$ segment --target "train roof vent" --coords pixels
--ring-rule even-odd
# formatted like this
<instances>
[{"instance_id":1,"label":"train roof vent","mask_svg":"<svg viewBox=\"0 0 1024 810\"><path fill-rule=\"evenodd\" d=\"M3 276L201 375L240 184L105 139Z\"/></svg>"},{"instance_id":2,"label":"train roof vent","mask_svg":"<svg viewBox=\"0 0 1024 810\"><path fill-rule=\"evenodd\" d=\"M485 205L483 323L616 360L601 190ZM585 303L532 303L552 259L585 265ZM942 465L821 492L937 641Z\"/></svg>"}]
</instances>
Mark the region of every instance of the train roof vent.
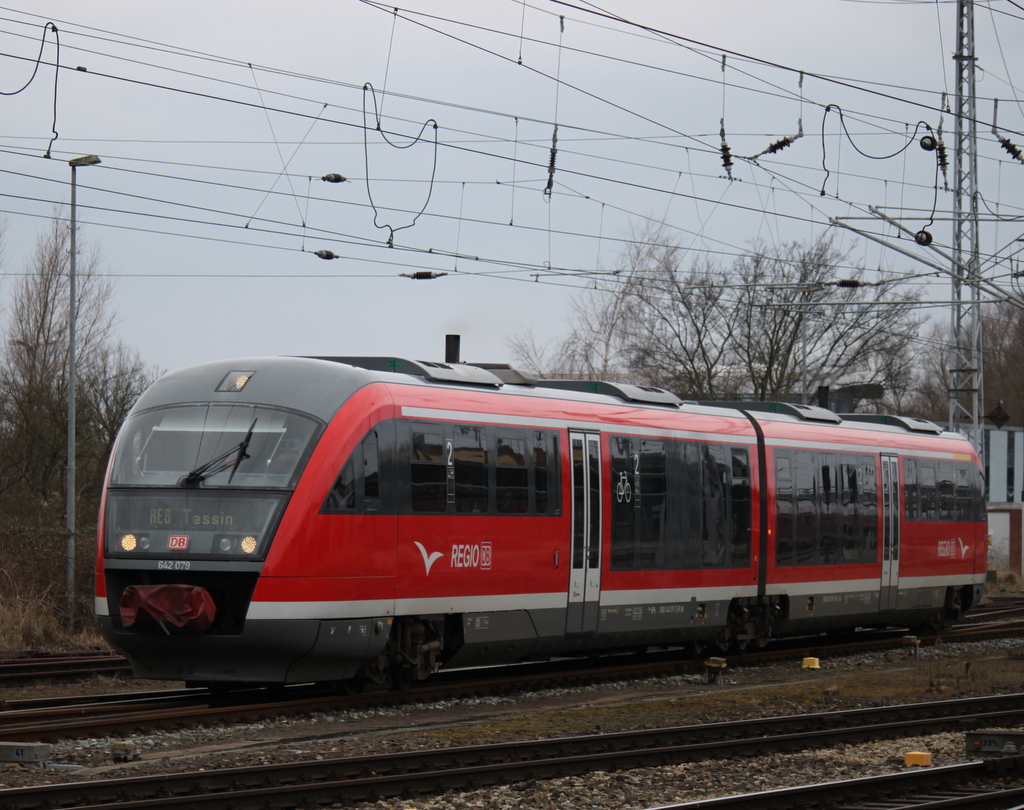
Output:
<instances>
[{"instance_id":1,"label":"train roof vent","mask_svg":"<svg viewBox=\"0 0 1024 810\"><path fill-rule=\"evenodd\" d=\"M839 415L845 421L863 422L901 427L909 431L921 433L940 434L944 431L941 427L930 421L914 417L880 414L851 413Z\"/></svg>"},{"instance_id":2,"label":"train roof vent","mask_svg":"<svg viewBox=\"0 0 1024 810\"><path fill-rule=\"evenodd\" d=\"M541 387L614 396L629 402L672 406L677 407L682 404L682 400L674 394L659 388L648 386L641 386L624 383L615 383L604 381L570 380L554 380L547 379L535 381L536 386Z\"/></svg>"},{"instance_id":3,"label":"train roof vent","mask_svg":"<svg viewBox=\"0 0 1024 810\"><path fill-rule=\"evenodd\" d=\"M824 422L837 423L841 421L840 417L830 410L816 406L791 403L768 401L703 401L699 404L710 406L729 408L746 411L776 413L792 416L802 420Z\"/></svg>"},{"instance_id":4,"label":"train roof vent","mask_svg":"<svg viewBox=\"0 0 1024 810\"><path fill-rule=\"evenodd\" d=\"M420 361L391 357L341 357L319 357L313 358L335 362L344 363L368 370L401 373L417 376L436 382L449 382L496 387L501 387L503 382L497 375L480 367L463 364L450 364L428 361Z\"/></svg>"},{"instance_id":5,"label":"train roof vent","mask_svg":"<svg viewBox=\"0 0 1024 810\"><path fill-rule=\"evenodd\" d=\"M524 385L537 385L538 381L534 378L530 377L507 364L501 363L473 363L468 365L470 365L487 371L495 375L505 384Z\"/></svg>"}]
</instances>

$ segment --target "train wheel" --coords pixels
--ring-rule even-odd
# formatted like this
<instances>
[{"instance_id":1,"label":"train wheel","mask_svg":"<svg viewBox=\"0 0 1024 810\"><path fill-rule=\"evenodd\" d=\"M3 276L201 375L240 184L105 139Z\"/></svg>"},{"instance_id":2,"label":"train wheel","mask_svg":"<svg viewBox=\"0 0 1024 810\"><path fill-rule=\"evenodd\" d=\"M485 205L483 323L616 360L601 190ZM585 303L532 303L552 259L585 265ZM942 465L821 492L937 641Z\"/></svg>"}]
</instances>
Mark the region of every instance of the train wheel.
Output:
<instances>
[{"instance_id":1,"label":"train wheel","mask_svg":"<svg viewBox=\"0 0 1024 810\"><path fill-rule=\"evenodd\" d=\"M365 680L357 676L351 678L335 681L333 685L335 690L340 694L348 696L354 696L362 693L365 684Z\"/></svg>"},{"instance_id":2,"label":"train wheel","mask_svg":"<svg viewBox=\"0 0 1024 810\"><path fill-rule=\"evenodd\" d=\"M945 613L946 627L959 621L962 615L962 595L960 589L954 587L951 593L947 596Z\"/></svg>"},{"instance_id":3,"label":"train wheel","mask_svg":"<svg viewBox=\"0 0 1024 810\"><path fill-rule=\"evenodd\" d=\"M408 689L416 682L415 674L412 669L405 667L396 667L392 669L392 688L399 691L403 691Z\"/></svg>"},{"instance_id":4,"label":"train wheel","mask_svg":"<svg viewBox=\"0 0 1024 810\"><path fill-rule=\"evenodd\" d=\"M208 686L214 700L217 701L224 701L230 698L232 690L233 684L228 682L212 682L208 684Z\"/></svg>"}]
</instances>

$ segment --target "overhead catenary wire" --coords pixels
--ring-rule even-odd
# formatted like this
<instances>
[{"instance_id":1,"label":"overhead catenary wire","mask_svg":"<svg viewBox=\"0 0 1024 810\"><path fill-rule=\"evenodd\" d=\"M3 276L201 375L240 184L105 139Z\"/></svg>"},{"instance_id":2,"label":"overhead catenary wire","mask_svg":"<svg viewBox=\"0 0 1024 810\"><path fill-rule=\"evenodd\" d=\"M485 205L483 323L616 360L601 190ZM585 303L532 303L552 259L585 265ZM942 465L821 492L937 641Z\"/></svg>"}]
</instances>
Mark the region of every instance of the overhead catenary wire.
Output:
<instances>
[{"instance_id":1,"label":"overhead catenary wire","mask_svg":"<svg viewBox=\"0 0 1024 810\"><path fill-rule=\"evenodd\" d=\"M438 123L432 118L423 123L418 133L405 144L400 144L391 138L381 125L381 117L372 85L367 82L364 86L364 122L363 131L364 143L365 179L367 195L374 212L374 226L388 231L387 245L393 246L395 233L414 226L428 206L433 190L437 167L438 139ZM409 223L399 226L378 222L380 210L374 201L371 186L369 150L369 133L373 131L380 133L385 143L395 149L409 149L419 143L428 127L432 127L433 137L433 153L429 187L422 206L414 215ZM374 102L374 113L375 127L372 129L365 124L366 114L365 99L368 91Z\"/></svg>"},{"instance_id":2,"label":"overhead catenary wire","mask_svg":"<svg viewBox=\"0 0 1024 810\"><path fill-rule=\"evenodd\" d=\"M55 65L52 102L53 117L51 126L52 134L44 156L48 158L51 154L51 148L58 135L56 127L58 96L58 86L60 59L60 43L58 27L52 22L47 22L43 27L40 43L39 51L34 62L32 72L25 84L13 91L0 90L0 95L7 96L15 96L26 90L33 82L38 72L42 60L42 56L46 41L46 35L48 31L53 31L56 53L54 65Z\"/></svg>"},{"instance_id":3,"label":"overhead catenary wire","mask_svg":"<svg viewBox=\"0 0 1024 810\"><path fill-rule=\"evenodd\" d=\"M283 109L277 108L273 110L276 112L287 113L291 111ZM225 98L222 100L228 101L237 102L237 100ZM122 77L111 77L114 78L124 78ZM208 94L199 94L203 96ZM167 89L175 89L173 88L164 88ZM99 75L106 75L104 74L96 74ZM362 0L365 2L368 0ZM188 90L184 92L189 92ZM178 91L181 92L181 90Z\"/></svg>"},{"instance_id":4,"label":"overhead catenary wire","mask_svg":"<svg viewBox=\"0 0 1024 810\"><path fill-rule=\"evenodd\" d=\"M781 65L765 60L761 60L754 57L743 55L744 58L754 63L762 64L768 66L774 66L784 70L791 70L795 72L802 72L821 80L826 81L835 81L844 86L849 86L858 89L864 90L871 85L876 83L860 81L858 86L853 80L837 78L826 74L819 74L809 73L787 66ZM161 49L176 52L180 52L194 58L203 58L223 64L236 65L242 64L236 60L232 60L186 49L171 48L171 46L161 45ZM273 69L264 67L260 69L274 72L280 75L297 77L344 86L344 82L301 74L290 71L285 71L278 69ZM704 45L703 47L725 53L733 54L735 52L721 49L720 47L711 45ZM385 9L385 6L371 0L360 0L368 5L378 6ZM386 9L389 14L393 13L395 7L386 5ZM883 85L895 89L910 89L895 85ZM898 99L907 103L915 103L908 99ZM606 58L604 54L593 54L593 55ZM678 39L677 35L671 35L672 38ZM239 84L236 82L229 82L229 84ZM83 27L89 30L95 30L87 27ZM662 68L656 68L660 70L665 70ZM666 34L667 37L671 36Z\"/></svg>"},{"instance_id":5,"label":"overhead catenary wire","mask_svg":"<svg viewBox=\"0 0 1024 810\"><path fill-rule=\"evenodd\" d=\"M770 175L768 176L772 176L774 175ZM664 188L663 191L665 190ZM465 182L464 180L463 182ZM514 186L513 187L514 189Z\"/></svg>"},{"instance_id":6,"label":"overhead catenary wire","mask_svg":"<svg viewBox=\"0 0 1024 810\"><path fill-rule=\"evenodd\" d=\"M135 212L130 212L133 213ZM163 201L162 200L162 202L163 202Z\"/></svg>"}]
</instances>

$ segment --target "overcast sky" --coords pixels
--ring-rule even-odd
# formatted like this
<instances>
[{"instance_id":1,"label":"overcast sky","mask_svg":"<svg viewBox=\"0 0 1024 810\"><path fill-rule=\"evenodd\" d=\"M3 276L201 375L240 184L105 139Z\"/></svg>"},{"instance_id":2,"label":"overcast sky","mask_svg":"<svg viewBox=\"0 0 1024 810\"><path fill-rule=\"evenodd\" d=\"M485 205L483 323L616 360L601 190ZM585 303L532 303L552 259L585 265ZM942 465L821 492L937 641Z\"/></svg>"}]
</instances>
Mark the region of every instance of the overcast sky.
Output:
<instances>
[{"instance_id":1,"label":"overcast sky","mask_svg":"<svg viewBox=\"0 0 1024 810\"><path fill-rule=\"evenodd\" d=\"M558 3L548 0L400 0L397 6L350 0L291 3L225 0L176 2L37 0L0 9L0 93L0 134L0 207L8 227L0 300L6 301L54 207L70 202L70 157L97 153L103 163L78 170L78 202L82 239L102 252L102 272L113 278L120 337L161 370L235 355L382 354L441 360L446 332L462 333L465 360L505 361L512 331L526 329L551 342L564 332L570 297L616 269L631 237L655 227L686 251L684 263L709 259L725 265L754 244L770 249L831 234L854 264L901 274L935 301L950 298L949 279L923 263L829 224L837 216L894 241L899 231L869 213L878 208L912 232L928 227L938 248L949 250L951 197L934 155L910 140L940 128L952 161L953 106L956 3L909 0L649 0ZM995 0L977 5L979 185L984 215L980 243L988 277L1009 289L1024 229L1024 167L999 145L998 136L1024 148L1024 2ZM723 126L733 160L731 179L720 154ZM903 238L901 247L933 262L939 257ZM773 142L804 135L774 154L762 154ZM338 185L319 179L331 171L348 179ZM431 281L406 277L423 272L446 274ZM556 124L555 171L549 168Z\"/></svg>"}]
</instances>

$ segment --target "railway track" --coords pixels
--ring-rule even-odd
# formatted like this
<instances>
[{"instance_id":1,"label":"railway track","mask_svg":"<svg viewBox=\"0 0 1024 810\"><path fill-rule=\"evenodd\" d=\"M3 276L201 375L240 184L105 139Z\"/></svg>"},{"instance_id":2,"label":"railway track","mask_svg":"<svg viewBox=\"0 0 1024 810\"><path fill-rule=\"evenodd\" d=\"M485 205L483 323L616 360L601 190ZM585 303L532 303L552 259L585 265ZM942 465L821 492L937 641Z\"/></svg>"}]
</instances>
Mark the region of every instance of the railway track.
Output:
<instances>
[{"instance_id":1,"label":"railway track","mask_svg":"<svg viewBox=\"0 0 1024 810\"><path fill-rule=\"evenodd\" d=\"M0 684L18 684L46 678L77 678L88 677L99 674L116 675L130 674L132 669L125 658L112 652L98 652L94 653L50 654L38 654L8 658L0 658Z\"/></svg>"},{"instance_id":2,"label":"railway track","mask_svg":"<svg viewBox=\"0 0 1024 810\"><path fill-rule=\"evenodd\" d=\"M534 664L482 672L469 670L444 673L407 690L341 695L312 685L273 689L244 689L223 696L201 688L56 700L8 701L0 705L0 738L28 742L134 733L141 729L175 729L194 725L249 722L316 712L376 708L422 702L506 694L532 690L703 672L703 658L681 658L676 654L607 657L591 660L584 670L577 661ZM728 658L730 665L754 665L811 656L824 657L858 651L906 648L900 630L856 640L799 647L788 646ZM956 628L941 634L944 641L965 641L1024 634L1024 620ZM935 644L940 637L922 638L922 644Z\"/></svg>"},{"instance_id":3,"label":"railway track","mask_svg":"<svg viewBox=\"0 0 1024 810\"><path fill-rule=\"evenodd\" d=\"M1008 757L998 759L820 784L661 806L652 810L759 810L814 808L826 806L833 810L954 810L1007 810L1024 806L1024 788L1020 785L1024 776L1024 757Z\"/></svg>"},{"instance_id":4,"label":"railway track","mask_svg":"<svg viewBox=\"0 0 1024 810\"><path fill-rule=\"evenodd\" d=\"M126 658L112 651L95 652L55 653L36 653L0 658L0 684L21 684L43 679L82 678L98 675L131 675L131 668ZM963 619L968 625L991 624L993 628L1008 624L1013 617L1024 617L1024 601L987 605L970 611ZM751 662L770 660L774 650L746 653L747 660ZM879 644L888 644L891 637L902 635L906 631L895 630L880 634ZM960 631L959 627L942 634L949 640L954 640Z\"/></svg>"},{"instance_id":5,"label":"railway track","mask_svg":"<svg viewBox=\"0 0 1024 810\"><path fill-rule=\"evenodd\" d=\"M97 810L130 801L133 808L170 808L296 806L312 803L362 801L482 787L589 773L733 757L751 757L769 751L792 751L874 739L913 736L988 725L1003 725L1024 721L1024 695L1008 695L857 710L551 739L436 749L371 756L325 759L194 772L78 782L0 790L0 806L11 809L90 807ZM949 770L932 768L921 772L930 775ZM735 804L744 807L779 805Z\"/></svg>"}]
</instances>

